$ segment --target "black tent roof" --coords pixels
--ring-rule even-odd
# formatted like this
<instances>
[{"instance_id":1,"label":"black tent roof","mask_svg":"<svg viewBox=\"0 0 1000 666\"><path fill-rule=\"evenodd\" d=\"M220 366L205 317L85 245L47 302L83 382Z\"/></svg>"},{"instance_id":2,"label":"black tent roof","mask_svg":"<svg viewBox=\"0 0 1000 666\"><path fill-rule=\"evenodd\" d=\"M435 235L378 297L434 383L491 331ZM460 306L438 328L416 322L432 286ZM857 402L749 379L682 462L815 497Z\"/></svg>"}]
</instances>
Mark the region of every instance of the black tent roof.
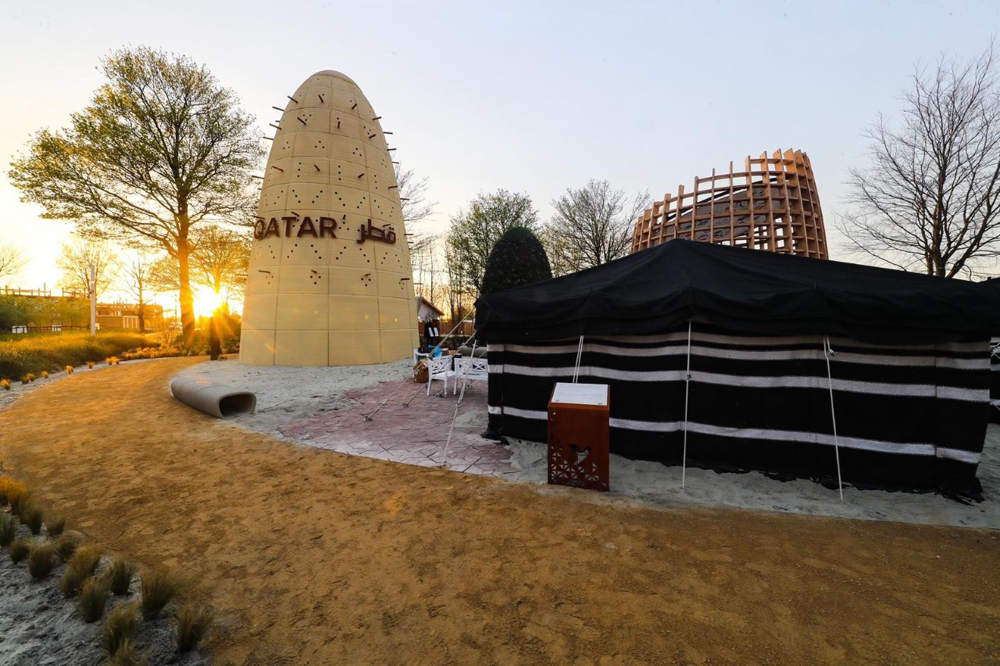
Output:
<instances>
[{"instance_id":1,"label":"black tent roof","mask_svg":"<svg viewBox=\"0 0 1000 666\"><path fill-rule=\"evenodd\" d=\"M685 324L690 317L735 332L772 335L843 335L861 341L889 344L920 344L983 339L1000 333L1000 291L991 285L861 265L780 254L678 239L609 263L574 274L481 297L477 301L476 330L489 341L504 342L563 339L585 335L645 335L661 333Z\"/></svg>"}]
</instances>

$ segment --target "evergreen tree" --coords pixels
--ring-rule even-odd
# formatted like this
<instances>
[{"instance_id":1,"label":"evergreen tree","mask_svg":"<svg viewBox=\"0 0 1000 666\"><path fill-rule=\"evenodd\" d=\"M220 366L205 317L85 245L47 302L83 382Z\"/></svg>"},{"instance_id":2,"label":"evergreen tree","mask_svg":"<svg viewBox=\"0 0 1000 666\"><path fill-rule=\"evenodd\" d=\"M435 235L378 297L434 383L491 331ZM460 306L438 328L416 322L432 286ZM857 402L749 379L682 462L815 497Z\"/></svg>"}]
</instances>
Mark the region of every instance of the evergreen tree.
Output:
<instances>
[{"instance_id":1,"label":"evergreen tree","mask_svg":"<svg viewBox=\"0 0 1000 666\"><path fill-rule=\"evenodd\" d=\"M516 226L506 231L496 244L490 254L482 282L481 296L515 287L550 279L552 275L549 260L542 244L536 235L528 227Z\"/></svg>"}]
</instances>

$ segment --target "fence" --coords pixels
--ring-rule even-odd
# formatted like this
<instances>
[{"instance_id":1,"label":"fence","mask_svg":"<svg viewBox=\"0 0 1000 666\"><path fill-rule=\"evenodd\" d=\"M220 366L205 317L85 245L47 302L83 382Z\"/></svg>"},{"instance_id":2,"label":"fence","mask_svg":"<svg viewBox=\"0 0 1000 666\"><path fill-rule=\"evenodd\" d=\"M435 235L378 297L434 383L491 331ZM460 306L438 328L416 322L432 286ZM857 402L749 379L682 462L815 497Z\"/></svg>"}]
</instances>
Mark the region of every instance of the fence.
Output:
<instances>
[{"instance_id":1,"label":"fence","mask_svg":"<svg viewBox=\"0 0 1000 666\"><path fill-rule=\"evenodd\" d=\"M89 326L47 325L49 326L12 326L12 334L23 334L41 332L61 332L73 330L89 330Z\"/></svg>"}]
</instances>

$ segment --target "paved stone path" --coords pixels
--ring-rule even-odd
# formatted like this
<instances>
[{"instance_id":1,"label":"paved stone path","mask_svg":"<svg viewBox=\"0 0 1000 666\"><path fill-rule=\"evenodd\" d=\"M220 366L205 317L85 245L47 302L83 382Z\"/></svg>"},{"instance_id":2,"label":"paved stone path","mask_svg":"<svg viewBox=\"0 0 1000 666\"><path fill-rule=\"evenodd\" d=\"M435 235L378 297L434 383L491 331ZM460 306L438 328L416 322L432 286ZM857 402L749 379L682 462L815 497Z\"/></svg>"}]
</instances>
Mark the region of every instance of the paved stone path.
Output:
<instances>
[{"instance_id":1,"label":"paved stone path","mask_svg":"<svg viewBox=\"0 0 1000 666\"><path fill-rule=\"evenodd\" d=\"M449 447L447 440L458 397L450 393L439 397L433 393L427 397L425 385L384 382L371 387L347 392L344 396L358 403L354 407L326 412L280 427L281 434L301 443L338 452L426 467L441 467L456 471L487 476L503 476L517 471L511 461L511 452L498 442L482 438L481 434L486 428L486 382L469 383L460 407ZM364 417L376 409L386 397L389 401L367 422ZM411 398L408 408L402 405Z\"/></svg>"}]
</instances>

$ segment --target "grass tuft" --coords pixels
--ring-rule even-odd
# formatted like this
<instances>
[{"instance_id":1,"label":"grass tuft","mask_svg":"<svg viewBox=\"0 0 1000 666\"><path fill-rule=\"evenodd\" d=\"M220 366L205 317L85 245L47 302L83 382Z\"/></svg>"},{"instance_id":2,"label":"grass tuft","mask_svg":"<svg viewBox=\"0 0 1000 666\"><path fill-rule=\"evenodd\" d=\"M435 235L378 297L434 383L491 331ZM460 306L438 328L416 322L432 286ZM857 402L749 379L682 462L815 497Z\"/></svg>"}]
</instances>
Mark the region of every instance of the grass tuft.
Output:
<instances>
[{"instance_id":1,"label":"grass tuft","mask_svg":"<svg viewBox=\"0 0 1000 666\"><path fill-rule=\"evenodd\" d=\"M24 385L28 384L31 380L29 380L27 375L23 376L22 376L20 382L21 380L22 385Z\"/></svg>"},{"instance_id":2,"label":"grass tuft","mask_svg":"<svg viewBox=\"0 0 1000 666\"><path fill-rule=\"evenodd\" d=\"M112 593L116 595L123 595L128 594L132 579L137 574L137 567L135 563L125 560L115 559L108 568L105 573L107 577Z\"/></svg>"},{"instance_id":3,"label":"grass tuft","mask_svg":"<svg viewBox=\"0 0 1000 666\"><path fill-rule=\"evenodd\" d=\"M119 364L120 360L117 356L111 356L106 359L106 361L107 365L112 366L110 365L115 365Z\"/></svg>"},{"instance_id":4,"label":"grass tuft","mask_svg":"<svg viewBox=\"0 0 1000 666\"><path fill-rule=\"evenodd\" d=\"M78 593L77 606L77 611L84 621L90 623L97 621L103 614L109 595L108 583L100 578L87 578L83 583Z\"/></svg>"},{"instance_id":5,"label":"grass tuft","mask_svg":"<svg viewBox=\"0 0 1000 666\"><path fill-rule=\"evenodd\" d=\"M114 654L109 656L108 660L105 662L106 666L146 666L147 662L146 658L140 653L134 642L131 638L127 638L121 644L118 649Z\"/></svg>"},{"instance_id":6,"label":"grass tuft","mask_svg":"<svg viewBox=\"0 0 1000 666\"><path fill-rule=\"evenodd\" d=\"M10 504L13 498L23 496L27 491L26 487L21 483L8 476L4 476L0 478L0 506Z\"/></svg>"},{"instance_id":7,"label":"grass tuft","mask_svg":"<svg viewBox=\"0 0 1000 666\"><path fill-rule=\"evenodd\" d=\"M7 547L12 544L16 536L18 524L18 520L12 515L5 513L0 513L0 547Z\"/></svg>"},{"instance_id":8,"label":"grass tuft","mask_svg":"<svg viewBox=\"0 0 1000 666\"><path fill-rule=\"evenodd\" d=\"M37 378L35 374L31 373L26 373L25 377L28 381L29 382L33 382Z\"/></svg>"},{"instance_id":9,"label":"grass tuft","mask_svg":"<svg viewBox=\"0 0 1000 666\"><path fill-rule=\"evenodd\" d=\"M87 361L87 363L88 369L92 369L94 368L96 363L93 361Z\"/></svg>"},{"instance_id":10,"label":"grass tuft","mask_svg":"<svg viewBox=\"0 0 1000 666\"><path fill-rule=\"evenodd\" d=\"M204 607L198 606L184 606L177 613L176 639L178 650L182 652L197 649L211 627L212 617L211 611Z\"/></svg>"},{"instance_id":11,"label":"grass tuft","mask_svg":"<svg viewBox=\"0 0 1000 666\"><path fill-rule=\"evenodd\" d=\"M12 562L19 563L25 560L30 555L31 547L30 541L24 536L13 541L9 548L9 555Z\"/></svg>"},{"instance_id":12,"label":"grass tuft","mask_svg":"<svg viewBox=\"0 0 1000 666\"><path fill-rule=\"evenodd\" d=\"M12 513L20 517L22 507L29 503L31 498L31 492L21 484L20 488L11 487L8 491L8 502Z\"/></svg>"},{"instance_id":13,"label":"grass tuft","mask_svg":"<svg viewBox=\"0 0 1000 666\"><path fill-rule=\"evenodd\" d=\"M109 612L102 626L101 633L101 646L107 656L111 657L118 653L125 643L132 640L136 631L139 621L137 604L132 603L117 606Z\"/></svg>"},{"instance_id":14,"label":"grass tuft","mask_svg":"<svg viewBox=\"0 0 1000 666\"><path fill-rule=\"evenodd\" d=\"M74 370L74 366L70 365L66 365L65 368L65 372L68 374L73 374L75 369Z\"/></svg>"},{"instance_id":15,"label":"grass tuft","mask_svg":"<svg viewBox=\"0 0 1000 666\"><path fill-rule=\"evenodd\" d=\"M44 511L36 504L30 501L20 503L18 514L22 521L30 530L33 535L40 535L44 521Z\"/></svg>"},{"instance_id":16,"label":"grass tuft","mask_svg":"<svg viewBox=\"0 0 1000 666\"><path fill-rule=\"evenodd\" d=\"M0 379L0 388L1 388L8 391L11 390L11 381L8 379Z\"/></svg>"},{"instance_id":17,"label":"grass tuft","mask_svg":"<svg viewBox=\"0 0 1000 666\"><path fill-rule=\"evenodd\" d=\"M166 572L158 571L152 571L143 576L141 580L141 605L143 618L149 620L157 617L163 609L177 593L179 585L175 578Z\"/></svg>"},{"instance_id":18,"label":"grass tuft","mask_svg":"<svg viewBox=\"0 0 1000 666\"><path fill-rule=\"evenodd\" d=\"M42 379L47 379L49 378L49 374L47 371L43 370L44 371L41 371L40 375Z\"/></svg>"},{"instance_id":19,"label":"grass tuft","mask_svg":"<svg viewBox=\"0 0 1000 666\"><path fill-rule=\"evenodd\" d=\"M56 553L62 562L68 562L74 555L79 545L76 539L68 535L63 535L55 542Z\"/></svg>"},{"instance_id":20,"label":"grass tuft","mask_svg":"<svg viewBox=\"0 0 1000 666\"><path fill-rule=\"evenodd\" d=\"M52 544L48 542L37 543L32 547L28 560L28 570L30 574L34 579L39 580L47 577L55 565L55 550Z\"/></svg>"},{"instance_id":21,"label":"grass tuft","mask_svg":"<svg viewBox=\"0 0 1000 666\"><path fill-rule=\"evenodd\" d=\"M60 582L60 589L66 598L70 598L80 593L85 583L92 576L100 562L101 553L99 549L91 546L85 546L77 549L71 558Z\"/></svg>"},{"instance_id":22,"label":"grass tuft","mask_svg":"<svg viewBox=\"0 0 1000 666\"><path fill-rule=\"evenodd\" d=\"M49 537L57 537L61 535L65 529L66 519L64 516L55 516L46 523L46 532Z\"/></svg>"}]
</instances>

